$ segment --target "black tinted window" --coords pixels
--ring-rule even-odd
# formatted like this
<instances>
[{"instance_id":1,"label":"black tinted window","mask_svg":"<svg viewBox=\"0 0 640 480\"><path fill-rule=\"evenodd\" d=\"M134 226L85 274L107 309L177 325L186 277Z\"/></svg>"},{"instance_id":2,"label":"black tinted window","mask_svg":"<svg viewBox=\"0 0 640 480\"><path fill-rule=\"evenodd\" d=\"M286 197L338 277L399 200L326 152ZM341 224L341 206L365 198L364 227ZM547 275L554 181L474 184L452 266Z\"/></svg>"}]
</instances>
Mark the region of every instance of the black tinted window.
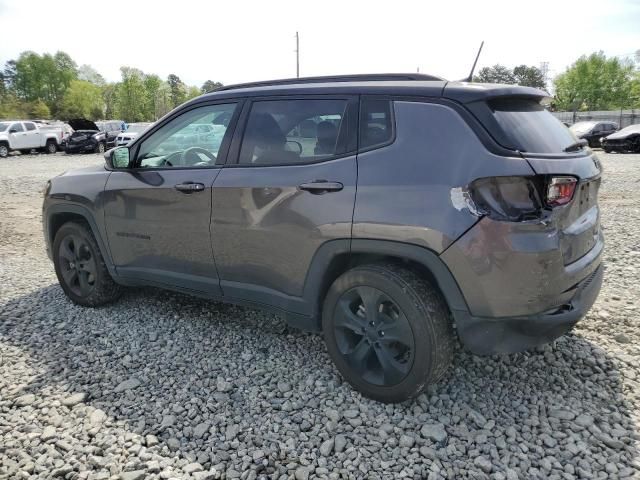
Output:
<instances>
[{"instance_id":1,"label":"black tinted window","mask_svg":"<svg viewBox=\"0 0 640 480\"><path fill-rule=\"evenodd\" d=\"M370 148L388 143L392 139L393 135L392 103L388 100L368 99L364 99L361 104L360 125L360 149Z\"/></svg>"},{"instance_id":2,"label":"black tinted window","mask_svg":"<svg viewBox=\"0 0 640 480\"><path fill-rule=\"evenodd\" d=\"M347 128L345 116L347 100L301 100L261 101L253 104L246 127L242 143L239 163L269 165L306 163L330 159L345 152L341 141L343 130Z\"/></svg>"},{"instance_id":3,"label":"black tinted window","mask_svg":"<svg viewBox=\"0 0 640 480\"><path fill-rule=\"evenodd\" d=\"M32 131L36 129L35 124L34 124L30 122L27 122L23 125L25 125L27 131Z\"/></svg>"},{"instance_id":4,"label":"black tinted window","mask_svg":"<svg viewBox=\"0 0 640 480\"><path fill-rule=\"evenodd\" d=\"M540 153L561 153L569 146L576 142L576 137L555 117L540 104L532 100L508 98L494 100L489 103L496 120L511 144L505 146L525 152Z\"/></svg>"},{"instance_id":5,"label":"black tinted window","mask_svg":"<svg viewBox=\"0 0 640 480\"><path fill-rule=\"evenodd\" d=\"M15 123L11 125L10 130L11 131L19 132L23 132L24 131L23 127L21 123Z\"/></svg>"}]
</instances>

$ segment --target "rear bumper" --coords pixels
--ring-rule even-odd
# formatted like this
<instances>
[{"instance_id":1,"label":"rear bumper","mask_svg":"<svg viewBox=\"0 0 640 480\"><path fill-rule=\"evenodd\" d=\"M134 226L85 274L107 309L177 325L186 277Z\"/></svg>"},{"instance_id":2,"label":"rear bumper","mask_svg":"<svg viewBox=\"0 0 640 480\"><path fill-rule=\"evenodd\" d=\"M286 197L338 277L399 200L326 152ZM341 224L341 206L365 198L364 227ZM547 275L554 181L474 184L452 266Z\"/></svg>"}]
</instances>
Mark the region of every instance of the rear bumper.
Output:
<instances>
[{"instance_id":1,"label":"rear bumper","mask_svg":"<svg viewBox=\"0 0 640 480\"><path fill-rule=\"evenodd\" d=\"M547 343L565 334L582 318L595 302L602 284L604 267L600 263L589 276L577 285L573 298L553 311L518 317L502 318L475 317L464 311L458 311L454 312L458 334L465 346L473 353L480 355L485 355L501 353L514 353Z\"/></svg>"}]
</instances>

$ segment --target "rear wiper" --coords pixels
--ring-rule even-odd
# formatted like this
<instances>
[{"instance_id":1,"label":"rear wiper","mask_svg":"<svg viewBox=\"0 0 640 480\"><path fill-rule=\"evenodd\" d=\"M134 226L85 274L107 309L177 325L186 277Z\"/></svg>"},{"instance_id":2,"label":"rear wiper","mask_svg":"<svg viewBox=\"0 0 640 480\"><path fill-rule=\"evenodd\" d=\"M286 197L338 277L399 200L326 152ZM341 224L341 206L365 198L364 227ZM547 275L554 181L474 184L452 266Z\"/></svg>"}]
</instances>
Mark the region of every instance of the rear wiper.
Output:
<instances>
[{"instance_id":1,"label":"rear wiper","mask_svg":"<svg viewBox=\"0 0 640 480\"><path fill-rule=\"evenodd\" d=\"M562 150L565 152L570 152L579 150L583 148L588 144L587 140L583 139L581 139L571 144Z\"/></svg>"}]
</instances>

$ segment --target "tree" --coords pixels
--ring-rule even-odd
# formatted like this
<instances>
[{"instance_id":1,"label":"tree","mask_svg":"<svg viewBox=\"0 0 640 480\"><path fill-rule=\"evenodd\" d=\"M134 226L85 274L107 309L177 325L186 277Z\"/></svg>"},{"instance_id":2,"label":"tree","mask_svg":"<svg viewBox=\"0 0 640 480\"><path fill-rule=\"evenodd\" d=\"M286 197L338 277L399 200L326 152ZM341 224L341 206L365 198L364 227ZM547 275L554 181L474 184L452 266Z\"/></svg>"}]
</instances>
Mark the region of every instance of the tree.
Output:
<instances>
[{"instance_id":1,"label":"tree","mask_svg":"<svg viewBox=\"0 0 640 480\"><path fill-rule=\"evenodd\" d=\"M223 84L219 82L215 82L211 80L206 80L200 89L203 94L217 89L223 86Z\"/></svg>"},{"instance_id":2,"label":"tree","mask_svg":"<svg viewBox=\"0 0 640 480\"><path fill-rule=\"evenodd\" d=\"M170 98L173 109L183 103L186 99L186 87L185 85L178 76L174 74L170 74L167 79L167 82L169 86L170 94Z\"/></svg>"},{"instance_id":3,"label":"tree","mask_svg":"<svg viewBox=\"0 0 640 480\"><path fill-rule=\"evenodd\" d=\"M95 69L89 65L83 64L78 69L78 79L86 81L102 87L106 84L104 77L99 73Z\"/></svg>"},{"instance_id":4,"label":"tree","mask_svg":"<svg viewBox=\"0 0 640 480\"><path fill-rule=\"evenodd\" d=\"M144 115L146 121L157 120L156 109L158 101L158 97L160 89L163 84L163 82L158 75L152 74L145 74L143 81L145 93L144 110Z\"/></svg>"},{"instance_id":5,"label":"tree","mask_svg":"<svg viewBox=\"0 0 640 480\"><path fill-rule=\"evenodd\" d=\"M49 107L41 100L36 100L30 104L29 111L29 117L37 119L49 119L51 116Z\"/></svg>"},{"instance_id":6,"label":"tree","mask_svg":"<svg viewBox=\"0 0 640 480\"><path fill-rule=\"evenodd\" d=\"M121 72L122 80L118 86L117 96L118 100L118 110L122 119L127 122L139 122L145 120L145 88L143 80L144 76L143 72L138 69L129 67L121 67Z\"/></svg>"},{"instance_id":7,"label":"tree","mask_svg":"<svg viewBox=\"0 0 640 480\"><path fill-rule=\"evenodd\" d=\"M187 88L186 97L185 101L199 96L202 94L201 89L195 86L191 86Z\"/></svg>"},{"instance_id":8,"label":"tree","mask_svg":"<svg viewBox=\"0 0 640 480\"><path fill-rule=\"evenodd\" d=\"M474 81L484 83L492 83L515 84L516 82L513 72L508 68L499 64L497 64L491 67L484 67L479 71L478 75L474 77Z\"/></svg>"},{"instance_id":9,"label":"tree","mask_svg":"<svg viewBox=\"0 0 640 480\"><path fill-rule=\"evenodd\" d=\"M73 80L77 78L77 71L75 62L65 52L58 52L54 55L48 54L40 55L34 52L28 51L22 53L12 65L8 61L5 72L9 69L15 69L10 73L12 77L11 85L17 97L27 102L41 100L45 102L51 110L55 112L59 103Z\"/></svg>"},{"instance_id":10,"label":"tree","mask_svg":"<svg viewBox=\"0 0 640 480\"><path fill-rule=\"evenodd\" d=\"M546 89L546 84L544 76L541 70L534 66L528 66L523 64L514 68L513 71L513 76L516 84L524 86L528 86L541 89Z\"/></svg>"},{"instance_id":11,"label":"tree","mask_svg":"<svg viewBox=\"0 0 640 480\"><path fill-rule=\"evenodd\" d=\"M118 83L108 83L101 87L103 101L105 105L105 118L119 118L118 103Z\"/></svg>"},{"instance_id":12,"label":"tree","mask_svg":"<svg viewBox=\"0 0 640 480\"><path fill-rule=\"evenodd\" d=\"M607 58L601 51L588 56L582 56L570 67L556 78L554 82L556 91L556 102L558 109L571 110L602 110L623 108L631 106L631 93L633 70L632 64L622 62L615 57Z\"/></svg>"},{"instance_id":13,"label":"tree","mask_svg":"<svg viewBox=\"0 0 640 480\"><path fill-rule=\"evenodd\" d=\"M104 114L104 103L100 87L86 81L80 80L73 80L65 94L61 106L59 116L65 119L80 118L84 118L96 120L102 118Z\"/></svg>"}]
</instances>

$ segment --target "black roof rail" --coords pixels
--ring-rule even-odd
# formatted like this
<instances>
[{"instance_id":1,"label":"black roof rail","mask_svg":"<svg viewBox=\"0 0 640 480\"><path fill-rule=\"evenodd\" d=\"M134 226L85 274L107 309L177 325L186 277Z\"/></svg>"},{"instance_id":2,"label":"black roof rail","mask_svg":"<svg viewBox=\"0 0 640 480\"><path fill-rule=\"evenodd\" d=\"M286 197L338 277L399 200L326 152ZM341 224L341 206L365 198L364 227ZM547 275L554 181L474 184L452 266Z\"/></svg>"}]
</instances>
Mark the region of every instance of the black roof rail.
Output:
<instances>
[{"instance_id":1,"label":"black roof rail","mask_svg":"<svg viewBox=\"0 0 640 480\"><path fill-rule=\"evenodd\" d=\"M391 73L387 74L359 74L328 76L322 76L293 78L270 80L228 85L210 91L215 92L237 89L267 86L316 83L343 82L391 81L443 81L443 78L432 75L416 73Z\"/></svg>"}]
</instances>

